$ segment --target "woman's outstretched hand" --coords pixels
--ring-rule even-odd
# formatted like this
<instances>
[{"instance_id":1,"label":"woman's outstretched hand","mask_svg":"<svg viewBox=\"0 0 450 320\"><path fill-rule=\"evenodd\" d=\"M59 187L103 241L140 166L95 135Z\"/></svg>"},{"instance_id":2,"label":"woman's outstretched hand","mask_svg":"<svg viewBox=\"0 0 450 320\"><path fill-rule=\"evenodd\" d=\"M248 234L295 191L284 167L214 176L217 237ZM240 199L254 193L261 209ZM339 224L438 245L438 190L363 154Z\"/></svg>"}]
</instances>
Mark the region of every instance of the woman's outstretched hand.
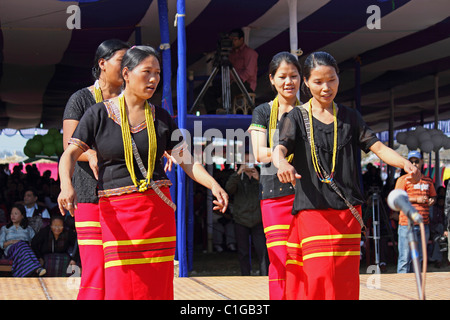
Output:
<instances>
[{"instance_id":1,"label":"woman's outstretched hand","mask_svg":"<svg viewBox=\"0 0 450 320\"><path fill-rule=\"evenodd\" d=\"M218 183L214 183L211 188L212 193L216 198L216 200L213 200L213 204L216 206L212 208L214 209L212 210L217 210L223 213L225 213L227 209L229 200L229 196L228 195L225 191Z\"/></svg>"},{"instance_id":2,"label":"woman's outstretched hand","mask_svg":"<svg viewBox=\"0 0 450 320\"><path fill-rule=\"evenodd\" d=\"M277 175L281 183L291 183L295 188L296 181L297 179L301 179L301 175L297 173L295 169L287 160L284 159L280 161L278 170Z\"/></svg>"}]
</instances>

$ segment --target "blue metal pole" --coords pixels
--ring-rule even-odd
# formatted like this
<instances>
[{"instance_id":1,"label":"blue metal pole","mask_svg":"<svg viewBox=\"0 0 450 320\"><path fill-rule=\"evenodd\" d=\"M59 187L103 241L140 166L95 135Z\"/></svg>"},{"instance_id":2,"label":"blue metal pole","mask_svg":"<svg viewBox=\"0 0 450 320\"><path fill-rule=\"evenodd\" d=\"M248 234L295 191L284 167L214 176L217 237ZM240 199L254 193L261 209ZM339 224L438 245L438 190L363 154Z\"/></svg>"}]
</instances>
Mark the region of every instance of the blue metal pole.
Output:
<instances>
[{"instance_id":1,"label":"blue metal pole","mask_svg":"<svg viewBox=\"0 0 450 320\"><path fill-rule=\"evenodd\" d=\"M171 56L170 43L169 28L168 15L167 0L158 0L159 23L160 29L160 34L161 40L160 49L162 53L162 66L163 88L162 107L166 109L173 116L172 94L171 87Z\"/></svg>"},{"instance_id":2,"label":"blue metal pole","mask_svg":"<svg viewBox=\"0 0 450 320\"><path fill-rule=\"evenodd\" d=\"M171 80L172 76L171 65L171 56L170 43L169 26L167 0L158 0L158 5L159 21L161 42L160 47L162 59L163 92L161 104L163 108L169 112L173 116L174 114L172 101ZM171 196L174 202L176 202L177 195L176 190L176 170L166 172L168 177L172 183L172 187L170 189Z\"/></svg>"},{"instance_id":3,"label":"blue metal pole","mask_svg":"<svg viewBox=\"0 0 450 320\"><path fill-rule=\"evenodd\" d=\"M178 125L179 129L186 129L186 124L187 99L186 90L186 81L187 77L186 72L186 50L185 27L185 0L177 0L177 18L176 16L177 28L178 54L177 87L177 103ZM177 247L179 266L179 277L187 277L188 273L186 254L186 225L185 221L186 213L186 176L183 170L178 170L177 173L177 241Z\"/></svg>"}]
</instances>

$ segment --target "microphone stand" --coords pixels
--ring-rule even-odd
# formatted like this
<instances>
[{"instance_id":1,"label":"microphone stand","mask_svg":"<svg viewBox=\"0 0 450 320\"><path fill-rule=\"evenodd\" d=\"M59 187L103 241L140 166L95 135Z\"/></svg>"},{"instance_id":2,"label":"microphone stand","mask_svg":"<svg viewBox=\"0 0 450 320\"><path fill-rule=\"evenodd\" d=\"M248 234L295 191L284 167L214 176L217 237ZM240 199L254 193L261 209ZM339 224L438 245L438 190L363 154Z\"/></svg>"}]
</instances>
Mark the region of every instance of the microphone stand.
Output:
<instances>
[{"instance_id":1,"label":"microphone stand","mask_svg":"<svg viewBox=\"0 0 450 320\"><path fill-rule=\"evenodd\" d=\"M411 254L412 262L413 267L415 275L419 297L420 300L425 300L424 293L422 289L422 279L420 275L421 271L419 257L419 252L416 237L413 229L414 227L414 222L410 217L408 220L408 240ZM426 252L422 253L426 255Z\"/></svg>"},{"instance_id":2,"label":"microphone stand","mask_svg":"<svg viewBox=\"0 0 450 320\"><path fill-rule=\"evenodd\" d=\"M419 300L425 300L425 275L426 265L427 257L426 259L427 251L425 240L425 229L423 225L422 219L420 219L420 231L422 239L422 256L424 263L424 273L422 277L420 276L421 270L420 271L419 250L417 244L417 240L414 231L414 220L408 215L408 238L409 246L411 253L411 258L417 285L417 291L419 295Z\"/></svg>"},{"instance_id":3,"label":"microphone stand","mask_svg":"<svg viewBox=\"0 0 450 320\"><path fill-rule=\"evenodd\" d=\"M425 300L425 287L427 264L427 245L425 237L425 227L422 216L414 209L408 208L410 205L406 191L399 189L395 189L389 194L388 203L391 208L396 211L401 211L403 206L406 210L405 214L408 218L408 224L407 235L409 244L412 263L413 264L419 297L421 300ZM419 252L416 237L414 231L414 223L418 223L420 227L421 241L423 264L423 269L422 278L420 275L421 271L420 269ZM401 200L398 204L398 200Z\"/></svg>"}]
</instances>

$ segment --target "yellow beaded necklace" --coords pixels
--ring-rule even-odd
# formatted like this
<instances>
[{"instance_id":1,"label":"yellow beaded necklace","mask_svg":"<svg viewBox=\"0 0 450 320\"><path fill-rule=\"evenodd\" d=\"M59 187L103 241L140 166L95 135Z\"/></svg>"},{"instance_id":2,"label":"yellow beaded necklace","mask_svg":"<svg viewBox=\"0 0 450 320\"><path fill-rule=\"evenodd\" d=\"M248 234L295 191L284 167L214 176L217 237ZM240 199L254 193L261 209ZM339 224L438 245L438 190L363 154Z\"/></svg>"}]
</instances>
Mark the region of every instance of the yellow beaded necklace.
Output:
<instances>
[{"instance_id":1,"label":"yellow beaded necklace","mask_svg":"<svg viewBox=\"0 0 450 320\"><path fill-rule=\"evenodd\" d=\"M309 111L310 133L311 131L310 137L310 141L312 160L314 168L318 177L321 182L326 183L331 183L334 177L336 159L337 149L337 117L336 106L333 100L332 102L333 110L334 136L333 148L332 165L332 169L330 174L328 178L325 178L323 173L320 167L315 145L314 142L314 136L312 118L312 99L310 99L309 104Z\"/></svg>"},{"instance_id":2,"label":"yellow beaded necklace","mask_svg":"<svg viewBox=\"0 0 450 320\"><path fill-rule=\"evenodd\" d=\"M278 118L278 108L279 110L278 94L273 101L273 103L271 109L270 117L269 122L269 143L270 149L272 149L273 141L273 136L276 129L277 122ZM293 159L293 153L286 158L289 163L291 163ZM299 105L300 103L298 99L296 99L296 104L294 105Z\"/></svg>"},{"instance_id":3,"label":"yellow beaded necklace","mask_svg":"<svg viewBox=\"0 0 450 320\"><path fill-rule=\"evenodd\" d=\"M100 87L99 82L97 79L94 84L94 95L96 103L102 102L103 100L102 92Z\"/></svg>"},{"instance_id":4,"label":"yellow beaded necklace","mask_svg":"<svg viewBox=\"0 0 450 320\"><path fill-rule=\"evenodd\" d=\"M149 141L148 164L147 175L145 179L138 181L136 177L134 166L132 145L130 128L128 118L126 113L124 96L123 93L117 98L119 99L120 119L125 158L126 165L134 185L138 188L139 192L143 192L147 190L150 181L153 175L156 156L157 146L155 128L152 115L149 104L145 100L145 119L147 127L148 137Z\"/></svg>"}]
</instances>

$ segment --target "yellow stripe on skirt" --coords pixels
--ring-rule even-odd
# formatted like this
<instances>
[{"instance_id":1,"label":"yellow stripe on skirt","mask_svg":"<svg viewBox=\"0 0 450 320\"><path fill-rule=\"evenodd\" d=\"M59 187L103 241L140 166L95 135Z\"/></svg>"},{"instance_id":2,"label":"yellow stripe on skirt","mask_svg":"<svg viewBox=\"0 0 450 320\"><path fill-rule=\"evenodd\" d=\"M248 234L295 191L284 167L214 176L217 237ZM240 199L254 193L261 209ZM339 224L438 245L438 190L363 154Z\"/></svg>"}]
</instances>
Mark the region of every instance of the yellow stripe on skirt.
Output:
<instances>
[{"instance_id":1,"label":"yellow stripe on skirt","mask_svg":"<svg viewBox=\"0 0 450 320\"><path fill-rule=\"evenodd\" d=\"M295 215L287 242L287 258L286 267L287 271L286 294L286 299L346 299L359 299L359 276L360 244L361 232L359 223L353 216L350 210L341 210L327 209L325 210L304 210ZM356 209L361 213L361 206Z\"/></svg>"},{"instance_id":2,"label":"yellow stripe on skirt","mask_svg":"<svg viewBox=\"0 0 450 320\"><path fill-rule=\"evenodd\" d=\"M173 260L175 255L176 239L175 218L174 211L151 189L141 193L128 194L121 196L114 196L100 199L101 222L103 229L103 244L105 260L105 299L145 300L150 299L173 299ZM170 199L169 187L165 187L160 189Z\"/></svg>"}]
</instances>

